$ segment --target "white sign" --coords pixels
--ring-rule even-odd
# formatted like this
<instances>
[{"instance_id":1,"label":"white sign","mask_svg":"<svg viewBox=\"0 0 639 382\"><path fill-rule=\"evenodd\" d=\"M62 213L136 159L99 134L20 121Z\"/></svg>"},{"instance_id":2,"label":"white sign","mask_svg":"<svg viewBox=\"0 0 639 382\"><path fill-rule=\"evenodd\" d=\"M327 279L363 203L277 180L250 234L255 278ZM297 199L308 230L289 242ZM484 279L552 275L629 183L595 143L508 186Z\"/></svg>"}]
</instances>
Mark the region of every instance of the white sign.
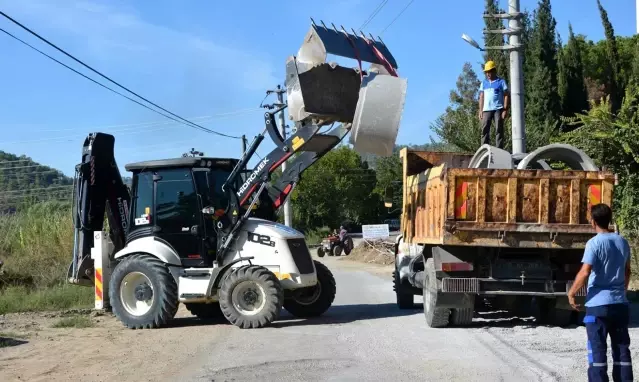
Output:
<instances>
[{"instance_id":1,"label":"white sign","mask_svg":"<svg viewBox=\"0 0 639 382\"><path fill-rule=\"evenodd\" d=\"M362 233L363 239L381 239L390 237L389 230L389 224L378 224L376 225L362 225Z\"/></svg>"}]
</instances>

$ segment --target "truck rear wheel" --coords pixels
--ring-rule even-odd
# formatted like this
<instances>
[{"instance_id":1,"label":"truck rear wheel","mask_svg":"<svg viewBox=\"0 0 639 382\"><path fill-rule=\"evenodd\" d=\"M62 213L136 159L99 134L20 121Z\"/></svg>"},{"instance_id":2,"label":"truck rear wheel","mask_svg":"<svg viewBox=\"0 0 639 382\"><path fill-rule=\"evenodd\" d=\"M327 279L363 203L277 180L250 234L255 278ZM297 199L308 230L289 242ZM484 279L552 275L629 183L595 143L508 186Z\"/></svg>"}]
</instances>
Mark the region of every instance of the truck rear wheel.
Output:
<instances>
[{"instance_id":1,"label":"truck rear wheel","mask_svg":"<svg viewBox=\"0 0 639 382\"><path fill-rule=\"evenodd\" d=\"M292 297L284 301L284 307L288 312L297 317L302 318L316 317L321 315L327 311L333 303L336 293L336 283L333 274L325 265L318 261L314 261L318 281L316 285L312 287L299 289L293 292Z\"/></svg>"},{"instance_id":2,"label":"truck rear wheel","mask_svg":"<svg viewBox=\"0 0 639 382\"><path fill-rule=\"evenodd\" d=\"M280 283L276 276L266 268L261 266L251 265L234 269L224 280L220 289L220 307L227 320L232 324L244 329L266 327L278 317L282 307L283 297L283 291Z\"/></svg>"},{"instance_id":3,"label":"truck rear wheel","mask_svg":"<svg viewBox=\"0 0 639 382\"><path fill-rule=\"evenodd\" d=\"M425 277L423 289L424 311L426 321L429 327L436 328L446 327L449 323L450 314L450 310L446 308L437 308L437 283L433 260L432 258L426 259L425 268Z\"/></svg>"},{"instance_id":4,"label":"truck rear wheel","mask_svg":"<svg viewBox=\"0 0 639 382\"><path fill-rule=\"evenodd\" d=\"M177 285L166 264L151 255L141 254L128 257L117 264L110 279L109 288L109 297L114 315L127 327L133 329L156 328L164 325L170 321L176 314L179 306Z\"/></svg>"},{"instance_id":5,"label":"truck rear wheel","mask_svg":"<svg viewBox=\"0 0 639 382\"><path fill-rule=\"evenodd\" d=\"M393 273L393 281L394 283L393 288L396 294L396 299L397 305L399 309L414 309L414 297L413 293L405 291L407 288L402 284L400 278L399 273L397 269Z\"/></svg>"},{"instance_id":6,"label":"truck rear wheel","mask_svg":"<svg viewBox=\"0 0 639 382\"><path fill-rule=\"evenodd\" d=\"M211 303L189 303L185 304L186 307L192 315L196 316L199 319L206 320L210 320L219 319L224 317L219 302L215 302Z\"/></svg>"}]
</instances>

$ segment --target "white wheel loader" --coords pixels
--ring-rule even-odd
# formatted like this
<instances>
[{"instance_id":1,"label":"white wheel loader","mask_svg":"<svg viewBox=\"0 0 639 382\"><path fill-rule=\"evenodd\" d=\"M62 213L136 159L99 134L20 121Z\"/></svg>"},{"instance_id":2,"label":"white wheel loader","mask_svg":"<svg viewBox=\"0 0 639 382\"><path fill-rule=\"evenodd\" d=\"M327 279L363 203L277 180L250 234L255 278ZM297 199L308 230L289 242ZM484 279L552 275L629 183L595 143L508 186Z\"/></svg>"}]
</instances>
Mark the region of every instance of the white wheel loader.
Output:
<instances>
[{"instance_id":1,"label":"white wheel loader","mask_svg":"<svg viewBox=\"0 0 639 382\"><path fill-rule=\"evenodd\" d=\"M76 168L74 215L75 239L73 259L68 275L69 283L93 286L96 292L96 308L109 307L128 328L153 328L168 324L182 303L196 316L203 319L222 318L241 328L265 327L278 318L282 307L298 318L320 316L332 305L336 292L335 280L329 269L310 255L303 234L276 222L276 213L299 181L302 172L338 144L350 131L352 143L357 150L390 156L397 134L406 92L406 80L397 77L395 61L381 41L317 25L313 22L298 55L288 60L286 82L289 104L264 114L265 130L257 136L241 159L190 157L148 161L124 166L132 173L131 190L124 184L114 158L114 136L101 133L89 134L84 144L81 163ZM297 131L286 140L281 137L274 116L288 106ZM275 143L275 149L261 160L251 172L244 169L267 133ZM352 69L325 63L327 53L358 59L359 69ZM271 185L270 175L290 158L288 169ZM340 126L321 134L320 128L340 121ZM372 63L370 71L362 72L360 60ZM104 232L105 211L108 219L108 233Z\"/></svg>"}]
</instances>

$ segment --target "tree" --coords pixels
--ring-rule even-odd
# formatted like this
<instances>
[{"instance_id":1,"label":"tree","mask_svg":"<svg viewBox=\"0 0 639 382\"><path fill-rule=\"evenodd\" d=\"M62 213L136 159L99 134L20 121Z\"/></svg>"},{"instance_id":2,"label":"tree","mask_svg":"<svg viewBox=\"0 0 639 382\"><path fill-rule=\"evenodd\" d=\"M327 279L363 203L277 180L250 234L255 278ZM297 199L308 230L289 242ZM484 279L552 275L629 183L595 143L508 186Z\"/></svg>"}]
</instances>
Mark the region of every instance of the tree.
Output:
<instances>
[{"instance_id":1,"label":"tree","mask_svg":"<svg viewBox=\"0 0 639 382\"><path fill-rule=\"evenodd\" d=\"M498 75L508 81L509 79L509 59L506 52L499 50L491 50L484 54L484 62L491 60L495 62ZM486 33L484 37L484 46L500 46L504 45L504 35L495 33ZM504 24L502 19L490 18L485 18L485 26L487 30L497 30L504 29ZM504 11L498 7L498 0L486 0L485 13L488 14L496 14Z\"/></svg>"},{"instance_id":2,"label":"tree","mask_svg":"<svg viewBox=\"0 0 639 382\"><path fill-rule=\"evenodd\" d=\"M639 211L639 87L631 84L626 91L625 97L617 114L612 113L610 98L604 100L599 104L592 103L591 109L586 113L577 113L577 122L581 127L562 136L560 141L576 146L585 152L602 168L608 169L619 176L619 184L615 186L614 197L614 208L617 222L625 234L636 237L639 232L639 221L637 217Z\"/></svg>"},{"instance_id":3,"label":"tree","mask_svg":"<svg viewBox=\"0 0 639 382\"><path fill-rule=\"evenodd\" d=\"M559 93L562 105L562 115L571 117L578 113L584 112L589 108L588 99L588 95L584 80L584 69L582 57L581 46L575 37L572 27L569 23L569 38L566 47L562 49L559 62Z\"/></svg>"},{"instance_id":4,"label":"tree","mask_svg":"<svg viewBox=\"0 0 639 382\"><path fill-rule=\"evenodd\" d=\"M604 68L607 69L607 75L608 93L610 96L611 113L616 113L619 109L622 101L624 85L621 81L620 74L620 59L613 27L608 18L607 13L601 4L600 0L597 0L598 7L600 12L602 23L604 27L606 39L606 51L607 55Z\"/></svg>"},{"instance_id":5,"label":"tree","mask_svg":"<svg viewBox=\"0 0 639 382\"><path fill-rule=\"evenodd\" d=\"M540 125L549 125L555 127L559 126L559 118L561 114L561 107L557 80L558 74L556 29L556 21L552 16L550 0L540 0L534 15L534 22L530 38L527 62L527 66L529 70L526 88L526 107L527 121Z\"/></svg>"},{"instance_id":6,"label":"tree","mask_svg":"<svg viewBox=\"0 0 639 382\"><path fill-rule=\"evenodd\" d=\"M344 145L328 153L313 166L304 172L302 179L291 197L294 208L295 227L305 230L314 229L326 226L337 228L342 221L347 219L356 222L376 221L383 206L381 199L374 191L376 184L376 175L374 171L368 168L355 151Z\"/></svg>"},{"instance_id":7,"label":"tree","mask_svg":"<svg viewBox=\"0 0 639 382\"><path fill-rule=\"evenodd\" d=\"M481 128L480 121L478 117L478 96L480 81L477 76L470 63L466 62L461 73L456 82L456 89L451 90L449 98L451 105L446 108L445 113L440 116L430 127L441 140L454 146L464 151L473 152L477 150L481 144Z\"/></svg>"}]
</instances>

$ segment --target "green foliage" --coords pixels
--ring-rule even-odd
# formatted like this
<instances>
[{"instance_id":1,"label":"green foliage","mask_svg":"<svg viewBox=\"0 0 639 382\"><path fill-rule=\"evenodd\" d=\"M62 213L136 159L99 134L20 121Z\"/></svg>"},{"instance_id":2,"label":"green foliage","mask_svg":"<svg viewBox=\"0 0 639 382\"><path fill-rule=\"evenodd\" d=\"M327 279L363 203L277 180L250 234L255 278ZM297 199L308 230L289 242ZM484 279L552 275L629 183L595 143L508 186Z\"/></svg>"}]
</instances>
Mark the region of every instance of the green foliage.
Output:
<instances>
[{"instance_id":1,"label":"green foliage","mask_svg":"<svg viewBox=\"0 0 639 382\"><path fill-rule=\"evenodd\" d=\"M21 285L36 289L58 285L66 279L66 271L71 260L73 241L73 228L70 204L50 203L36 205L14 214L0 216L0 258L5 260L4 274L0 275L0 288L10 285Z\"/></svg>"},{"instance_id":2,"label":"green foliage","mask_svg":"<svg viewBox=\"0 0 639 382\"><path fill-rule=\"evenodd\" d=\"M445 111L431 126L431 130L443 141L463 151L469 152L473 152L480 146L481 136L481 124L478 115L479 110L478 101L478 97L480 81L477 75L473 69L471 63L466 62L463 67L462 72L457 80L455 89L451 90L449 98L450 104Z\"/></svg>"},{"instance_id":3,"label":"green foliage","mask_svg":"<svg viewBox=\"0 0 639 382\"><path fill-rule=\"evenodd\" d=\"M639 106L639 88L635 86L629 86L622 104L617 115L613 114L610 99L605 99L599 104L593 104L588 113L579 113L571 122L582 126L577 129L560 137L561 141L575 146L583 150L601 167L612 171L618 175L619 183L615 188L614 208L617 222L622 230L629 235L637 235L639 231L639 178L639 118L637 114Z\"/></svg>"},{"instance_id":4,"label":"green foliage","mask_svg":"<svg viewBox=\"0 0 639 382\"><path fill-rule=\"evenodd\" d=\"M93 288L78 286L68 284L66 285L58 285L50 288L34 289L21 286L14 286L0 289L0 315L8 313L40 311L49 311L84 308L89 308L93 306L94 296Z\"/></svg>"},{"instance_id":5,"label":"green foliage","mask_svg":"<svg viewBox=\"0 0 639 382\"><path fill-rule=\"evenodd\" d=\"M373 192L376 186L375 170L369 169L367 165L355 151L347 147L341 146L328 153L313 166L306 170L302 180L291 197L295 207L294 211L296 227L306 230L324 226L336 228L342 221L346 219L356 222L368 222L376 220L383 206L379 195Z\"/></svg>"},{"instance_id":6,"label":"green foliage","mask_svg":"<svg viewBox=\"0 0 639 382\"><path fill-rule=\"evenodd\" d=\"M623 83L621 77L620 59L613 27L608 18L606 10L604 9L599 0L596 1L599 9L601 18L605 33L606 39L606 55L607 59L604 63L604 67L606 70L606 78L608 86L608 94L610 95L611 111L615 114L619 109L623 93Z\"/></svg>"},{"instance_id":7,"label":"green foliage","mask_svg":"<svg viewBox=\"0 0 639 382\"><path fill-rule=\"evenodd\" d=\"M558 44L556 38L556 21L552 15L550 0L540 0L534 14L534 21L530 38L527 61L527 72L525 77L526 95L525 107L526 119L542 125L549 125L558 127L559 118L561 114L561 107L558 89L558 65L557 61L558 51Z\"/></svg>"},{"instance_id":8,"label":"green foliage","mask_svg":"<svg viewBox=\"0 0 639 382\"><path fill-rule=\"evenodd\" d=\"M588 99L588 95L584 80L584 68L582 56L581 46L575 36L571 25L569 25L569 39L565 48L561 51L559 65L559 94L561 99L562 111L562 115L570 117L585 111L589 108Z\"/></svg>"}]
</instances>

